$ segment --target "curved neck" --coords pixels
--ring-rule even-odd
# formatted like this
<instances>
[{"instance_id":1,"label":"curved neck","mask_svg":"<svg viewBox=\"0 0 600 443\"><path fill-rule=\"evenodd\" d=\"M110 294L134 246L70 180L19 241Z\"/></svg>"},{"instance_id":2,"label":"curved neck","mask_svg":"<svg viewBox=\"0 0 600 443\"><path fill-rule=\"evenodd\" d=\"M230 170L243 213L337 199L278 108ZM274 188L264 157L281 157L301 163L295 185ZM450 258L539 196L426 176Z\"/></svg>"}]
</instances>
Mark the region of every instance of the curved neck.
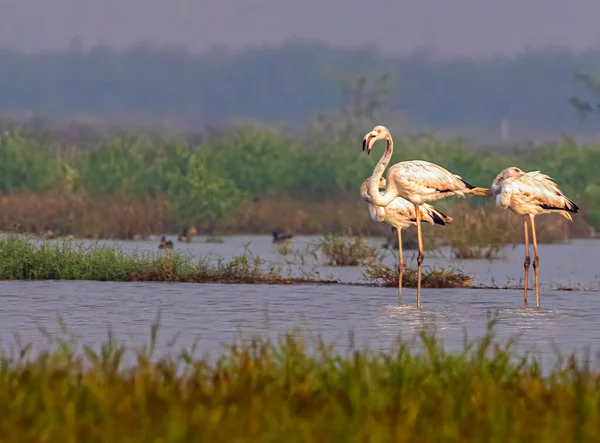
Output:
<instances>
[{"instance_id":1,"label":"curved neck","mask_svg":"<svg viewBox=\"0 0 600 443\"><path fill-rule=\"evenodd\" d=\"M369 193L373 204L380 206L386 206L397 197L397 192L390 188L390 180L387 181L385 191L383 195L379 193L378 185L385 169L387 166L393 154L393 141L391 135L388 135L386 139L387 143L385 151L381 158L374 169L369 186Z\"/></svg>"},{"instance_id":2,"label":"curved neck","mask_svg":"<svg viewBox=\"0 0 600 443\"><path fill-rule=\"evenodd\" d=\"M362 184L360 188L360 194L363 200L367 202L372 204L373 203L371 198L369 194L369 187L371 178L369 176Z\"/></svg>"}]
</instances>

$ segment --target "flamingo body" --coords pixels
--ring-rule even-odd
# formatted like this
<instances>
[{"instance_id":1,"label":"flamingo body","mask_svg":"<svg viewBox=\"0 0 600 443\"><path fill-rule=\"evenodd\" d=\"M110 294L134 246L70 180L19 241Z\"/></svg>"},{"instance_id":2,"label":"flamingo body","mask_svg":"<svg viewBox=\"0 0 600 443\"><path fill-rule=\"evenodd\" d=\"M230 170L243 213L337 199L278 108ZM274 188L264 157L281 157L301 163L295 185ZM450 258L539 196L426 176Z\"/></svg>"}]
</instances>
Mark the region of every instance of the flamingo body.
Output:
<instances>
[{"instance_id":1,"label":"flamingo body","mask_svg":"<svg viewBox=\"0 0 600 443\"><path fill-rule=\"evenodd\" d=\"M415 206L409 201L401 197L397 197L388 205L384 207L374 205L368 193L371 178L369 177L363 183L361 187L361 197L369 203L369 212L372 220L386 223L398 229L408 228L412 225L416 225L417 221ZM419 208L421 219L430 224L434 224L445 225L452 222L452 218L437 210L432 206L428 204L422 204ZM385 187L386 180L381 177L380 186Z\"/></svg>"},{"instance_id":2,"label":"flamingo body","mask_svg":"<svg viewBox=\"0 0 600 443\"><path fill-rule=\"evenodd\" d=\"M540 308L539 284L539 260L535 224L535 216L547 213L558 213L572 222L571 213L577 213L579 208L576 204L563 194L551 177L538 171L534 171L526 173L517 167L509 167L500 172L493 182L491 188L492 193L496 196L496 205L501 208L510 210L515 213L523 216L525 248L524 275L524 303L527 307L527 298L530 260L529 239L527 220L529 218L531 226L534 254L533 264L535 281L536 305Z\"/></svg>"},{"instance_id":3,"label":"flamingo body","mask_svg":"<svg viewBox=\"0 0 600 443\"><path fill-rule=\"evenodd\" d=\"M465 181L459 176L450 172L444 168L431 162L420 160L400 162L389 168L387 175L387 182L393 184L391 188L400 196L417 205L424 204L425 202L438 200L453 195L465 198L470 194L481 195L492 195L473 186Z\"/></svg>"},{"instance_id":4,"label":"flamingo body","mask_svg":"<svg viewBox=\"0 0 600 443\"><path fill-rule=\"evenodd\" d=\"M534 171L526 173L518 168L512 167L504 170L497 176L492 185L491 191L496 197L496 205L501 208L508 209L519 215L530 215L534 216L546 213L558 213L572 222L572 217L569 213L577 213L579 208L576 204L563 194L551 177L538 171Z\"/></svg>"}]
</instances>

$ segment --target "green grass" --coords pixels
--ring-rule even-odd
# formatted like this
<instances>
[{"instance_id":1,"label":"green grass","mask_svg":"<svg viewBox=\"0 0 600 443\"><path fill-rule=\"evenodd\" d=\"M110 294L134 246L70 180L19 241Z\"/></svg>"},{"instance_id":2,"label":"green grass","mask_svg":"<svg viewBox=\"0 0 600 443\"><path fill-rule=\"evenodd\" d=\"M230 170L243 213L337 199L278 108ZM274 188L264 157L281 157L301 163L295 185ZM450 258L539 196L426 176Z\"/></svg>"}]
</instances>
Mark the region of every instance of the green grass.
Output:
<instances>
[{"instance_id":1,"label":"green grass","mask_svg":"<svg viewBox=\"0 0 600 443\"><path fill-rule=\"evenodd\" d=\"M0 433L2 441L111 442L283 442L575 442L599 440L600 378L572 358L563 360L549 375L543 377L539 365L533 358L518 358L513 351L514 341L498 344L493 337L493 318L485 338L466 343L462 354L446 353L431 330L421 332L419 349L411 350L410 344L399 339L394 350L385 354L353 348L341 353L323 341L309 342L289 333L276 342L256 340L227 348L216 363L195 358L189 350L183 350L175 357L153 358L156 326L148 349L129 350L111 336L99 351L88 347L76 353L66 341L59 343L56 350L32 357L28 348L0 358ZM135 363L125 367L122 361L132 352Z\"/></svg>"},{"instance_id":2,"label":"green grass","mask_svg":"<svg viewBox=\"0 0 600 443\"><path fill-rule=\"evenodd\" d=\"M246 252L229 260L204 258L197 260L172 250L152 253L127 253L116 245L106 246L95 244L87 247L83 242L70 240L56 241L35 241L31 237L17 236L8 236L0 240L0 280L85 280L108 281L149 281L172 282L217 283L244 283L281 284L323 282L316 277L309 275L294 278L280 265L267 263L258 257Z\"/></svg>"}]
</instances>

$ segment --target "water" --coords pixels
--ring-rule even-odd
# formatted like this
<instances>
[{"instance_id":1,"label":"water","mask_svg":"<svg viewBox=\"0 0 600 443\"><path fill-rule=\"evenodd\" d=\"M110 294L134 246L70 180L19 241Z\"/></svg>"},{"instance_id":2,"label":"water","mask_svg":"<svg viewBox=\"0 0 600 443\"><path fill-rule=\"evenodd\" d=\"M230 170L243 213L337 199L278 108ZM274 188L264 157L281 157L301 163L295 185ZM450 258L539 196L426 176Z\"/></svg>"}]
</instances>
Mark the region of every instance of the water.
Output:
<instances>
[{"instance_id":1,"label":"water","mask_svg":"<svg viewBox=\"0 0 600 443\"><path fill-rule=\"evenodd\" d=\"M385 350L392 349L398 334L410 340L422 326L433 321L448 351L462 350L464 331L471 338L480 337L485 331L487 312L497 310L499 315L498 338L503 340L514 334L520 334L519 349L537 351L547 363L553 359L553 346L568 354L589 349L593 352L600 350L600 301L598 267L600 260L600 244L596 241L575 241L564 245L540 245L541 309L523 307L522 290L458 289L423 289L421 310L416 308L416 290L404 288L403 305L398 306L396 289L339 285L285 286L42 281L38 282L1 282L0 337L5 348L17 340L42 348L48 344L43 329L55 334L59 329L57 318L62 315L70 333L80 336L80 340L97 348L106 338L109 325L119 339L138 346L149 342L150 325L161 312L158 354L165 353L172 338L177 336L176 346L190 346L197 340L197 353L214 355L241 335L248 336L255 334L276 338L292 328L299 327L318 335L342 348L347 347L351 330L356 345ZM515 284L522 276L523 246L506 249L506 258L492 261L479 260L463 261L427 256L424 265L458 266L474 277L474 284L505 284L512 278ZM190 244L175 243L177 248L194 254L227 257L242 253L248 242L250 251L268 260L280 260L268 236L235 236L226 238L223 244L204 243L200 237ZM356 282L361 280L361 268L328 268L319 270L324 275L331 274L345 281ZM158 241L122 242L123 248L155 250ZM307 236L294 239L293 248L302 249L315 239ZM561 286L577 286L578 290L568 291L556 290ZM530 293L530 304L536 304L533 289ZM404 251L409 262L414 251ZM390 256L385 259L390 265L394 259ZM383 239L373 239L374 244L380 244Z\"/></svg>"}]
</instances>

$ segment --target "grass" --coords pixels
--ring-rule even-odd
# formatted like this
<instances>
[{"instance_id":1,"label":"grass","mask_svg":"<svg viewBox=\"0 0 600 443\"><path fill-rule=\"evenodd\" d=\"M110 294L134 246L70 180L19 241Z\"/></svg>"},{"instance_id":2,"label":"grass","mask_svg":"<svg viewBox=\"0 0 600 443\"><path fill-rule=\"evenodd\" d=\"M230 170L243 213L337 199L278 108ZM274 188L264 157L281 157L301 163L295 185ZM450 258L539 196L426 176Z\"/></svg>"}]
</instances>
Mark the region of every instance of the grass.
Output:
<instances>
[{"instance_id":1,"label":"grass","mask_svg":"<svg viewBox=\"0 0 600 443\"><path fill-rule=\"evenodd\" d=\"M508 210L502 210L493 206L479 207L471 207L465 202L458 202L446 211L455 219L452 223L434 232L438 237L440 243L450 246L452 257L459 259L486 259L490 260L502 257L505 245L510 245L514 248L516 244L524 242L523 217L517 215ZM556 213L536 217L536 230L538 243L542 244L561 243L567 242L569 238L578 235L590 239L589 227L578 213L577 223L571 223Z\"/></svg>"},{"instance_id":2,"label":"grass","mask_svg":"<svg viewBox=\"0 0 600 443\"><path fill-rule=\"evenodd\" d=\"M424 223L422 224L423 232L423 243L424 251L433 251L439 248L441 236L439 235L444 233L442 232L435 232L444 228L436 227ZM416 226L412 226L402 230L402 242L403 250L418 250L418 236ZM394 251L398 251L398 240L396 228L392 228L385 241L382 245L382 248Z\"/></svg>"},{"instance_id":3,"label":"grass","mask_svg":"<svg viewBox=\"0 0 600 443\"><path fill-rule=\"evenodd\" d=\"M492 207L469 208L465 202L459 202L452 213L454 220L451 224L443 227L443 234L451 249L452 257L459 259L492 259L501 257L505 244L514 244L522 235L522 223L520 218L516 217L512 213Z\"/></svg>"},{"instance_id":4,"label":"grass","mask_svg":"<svg viewBox=\"0 0 600 443\"><path fill-rule=\"evenodd\" d=\"M219 244L224 243L224 241L222 237L218 235L212 234L207 237L205 241L206 243L210 243Z\"/></svg>"},{"instance_id":5,"label":"grass","mask_svg":"<svg viewBox=\"0 0 600 443\"><path fill-rule=\"evenodd\" d=\"M348 236L326 235L321 238L316 244L316 248L321 251L325 266L362 266L380 262L384 256L377 249L368 245L362 236Z\"/></svg>"},{"instance_id":6,"label":"grass","mask_svg":"<svg viewBox=\"0 0 600 443\"><path fill-rule=\"evenodd\" d=\"M422 281L422 287L429 288L461 288L470 287L473 279L460 270L456 269L435 268L431 269L426 266L423 268ZM386 287L398 287L399 273L397 264L392 268L378 264L370 264L365 267L363 271L363 280L371 284ZM418 280L418 273L416 268L406 268L403 277L403 287L417 288Z\"/></svg>"},{"instance_id":7,"label":"grass","mask_svg":"<svg viewBox=\"0 0 600 443\"><path fill-rule=\"evenodd\" d=\"M322 340L307 341L290 332L276 342L258 339L225 348L217 362L196 358L189 348L162 358L155 355L156 329L154 325L150 345L141 349L129 349L110 335L100 349L83 345L80 353L65 341L59 341L55 351L43 352L34 358L28 346L0 357L0 431L3 441L168 442L206 441L215 442L503 442L575 442L600 440L600 376L572 357L562 358L549 375L544 376L535 357L515 355L515 339L502 343L495 341L493 318L484 337L466 341L462 353L447 354L433 331L424 328L415 347L399 337L394 349L383 353L351 346L341 353ZM122 362L131 355L134 363L126 367Z\"/></svg>"},{"instance_id":8,"label":"grass","mask_svg":"<svg viewBox=\"0 0 600 443\"><path fill-rule=\"evenodd\" d=\"M86 246L81 242L66 240L54 242L43 241L37 242L30 237L16 236L8 236L0 240L0 280L85 280L108 281L153 281L162 282L276 284L331 282L318 279L318 275L304 275L300 277L291 277L280 264L269 264L246 251L230 260L204 258L196 260L169 249L164 253L127 253L117 246L106 246L98 245Z\"/></svg>"}]
</instances>

